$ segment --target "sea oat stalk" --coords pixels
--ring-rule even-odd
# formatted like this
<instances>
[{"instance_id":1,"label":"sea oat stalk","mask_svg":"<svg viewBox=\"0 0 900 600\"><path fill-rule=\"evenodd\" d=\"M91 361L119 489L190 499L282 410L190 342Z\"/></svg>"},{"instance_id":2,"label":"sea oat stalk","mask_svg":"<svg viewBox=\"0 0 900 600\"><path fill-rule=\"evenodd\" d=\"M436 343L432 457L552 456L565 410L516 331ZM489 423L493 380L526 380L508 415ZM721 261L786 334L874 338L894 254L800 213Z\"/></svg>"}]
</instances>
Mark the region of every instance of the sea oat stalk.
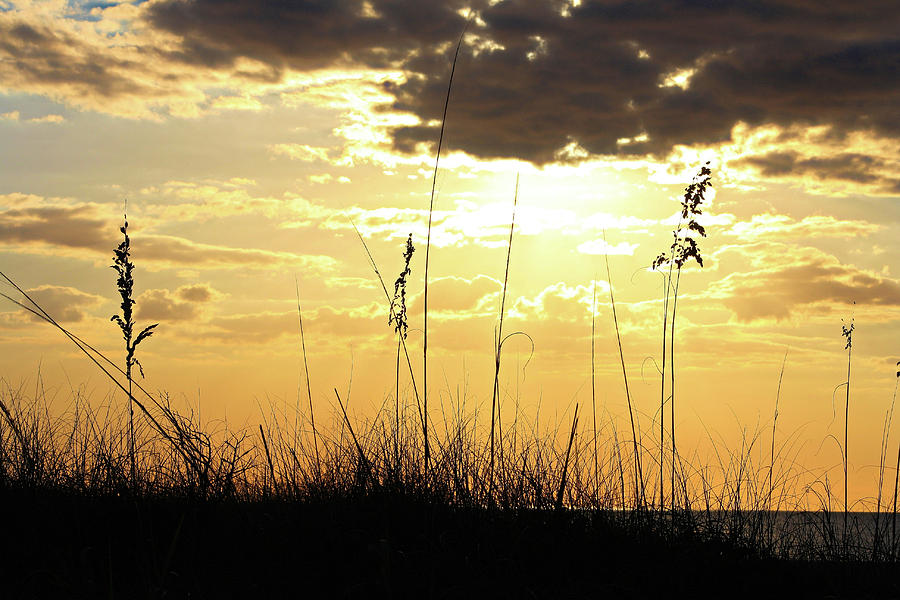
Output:
<instances>
[{"instance_id":1,"label":"sea oat stalk","mask_svg":"<svg viewBox=\"0 0 900 600\"><path fill-rule=\"evenodd\" d=\"M657 270L668 267L665 279L664 312L664 333L663 344L665 345L665 329L669 300L671 292L672 305L669 335L669 360L671 452L672 456L671 483L671 502L674 510L676 503L676 468L677 452L675 428L675 333L677 303L682 267L693 258L701 268L703 261L698 243L693 234L706 237L705 227L696 220L702 213L700 206L705 199L707 188L711 186L711 170L707 161L702 167L689 186L685 188L678 224L672 233L674 239L668 251L660 254L652 261L651 268ZM665 383L665 365L662 374L661 384L663 391ZM663 464L661 451L661 469ZM666 396L662 391L661 397Z\"/></svg>"},{"instance_id":2,"label":"sea oat stalk","mask_svg":"<svg viewBox=\"0 0 900 600\"><path fill-rule=\"evenodd\" d=\"M149 325L134 336L135 326L133 315L133 309L136 301L133 299L134 285L133 273L135 265L131 259L130 239L128 234L127 205L124 217L124 223L120 230L123 235L123 239L114 251L114 262L111 266L116 272L118 276L116 282L118 291L121 297L121 315L115 313L110 319L119 326L124 339L126 352L125 372L128 383L129 411L129 449L132 485L136 482L136 469L134 423L133 367L137 366L142 377L144 376L142 365L135 356L137 346L145 339L151 336L158 324Z\"/></svg>"},{"instance_id":3,"label":"sea oat stalk","mask_svg":"<svg viewBox=\"0 0 900 600\"><path fill-rule=\"evenodd\" d=\"M854 320L852 317L849 325L842 321L842 337L846 340L845 345L848 354L845 408L845 423L843 456L844 460L843 468L844 480L844 505L843 524L844 526L843 537L846 542L848 519L848 429L851 374L852 337L855 327Z\"/></svg>"},{"instance_id":4,"label":"sea oat stalk","mask_svg":"<svg viewBox=\"0 0 900 600\"><path fill-rule=\"evenodd\" d=\"M396 466L399 474L400 458L399 450L400 444L400 408L399 397L400 357L402 344L408 337L408 321L406 299L408 278L411 273L410 263L415 249L412 242L412 232L407 239L403 256L405 266L394 283L394 294L390 303L388 325L393 324L398 335L395 371L395 436L394 441Z\"/></svg>"}]
</instances>

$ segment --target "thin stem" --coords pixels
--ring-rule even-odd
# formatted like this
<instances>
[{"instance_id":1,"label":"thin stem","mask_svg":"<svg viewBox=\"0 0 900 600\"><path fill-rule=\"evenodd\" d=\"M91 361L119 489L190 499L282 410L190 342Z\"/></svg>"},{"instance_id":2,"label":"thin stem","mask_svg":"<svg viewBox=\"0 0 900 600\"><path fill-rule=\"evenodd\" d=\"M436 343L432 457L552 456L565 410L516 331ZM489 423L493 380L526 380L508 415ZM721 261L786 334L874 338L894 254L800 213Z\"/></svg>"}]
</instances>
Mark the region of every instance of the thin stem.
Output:
<instances>
[{"instance_id":1,"label":"thin stem","mask_svg":"<svg viewBox=\"0 0 900 600\"><path fill-rule=\"evenodd\" d=\"M596 406L595 356L595 338L596 306L596 276L594 277L592 289L591 328L591 390L592 412L593 445L594 479L594 501L596 505L598 501L599 485L598 450L597 443Z\"/></svg>"},{"instance_id":2,"label":"thin stem","mask_svg":"<svg viewBox=\"0 0 900 600\"><path fill-rule=\"evenodd\" d=\"M670 350L669 354L670 358L670 416L672 467L671 476L671 499L673 511L676 506L676 466L677 454L676 439L675 416L675 330L678 293L680 282L681 268L679 267L677 271L672 299L672 313L670 337Z\"/></svg>"},{"instance_id":3,"label":"thin stem","mask_svg":"<svg viewBox=\"0 0 900 600\"><path fill-rule=\"evenodd\" d=\"M897 516L898 494L898 488L900 488L900 443L898 443L898 449L893 496L891 531L891 557L893 560L896 544L896 526ZM894 392L894 401L896 400L897 392L897 387L900 382L900 371L898 371L898 377ZM897 366L900 367L900 361Z\"/></svg>"},{"instance_id":4,"label":"thin stem","mask_svg":"<svg viewBox=\"0 0 900 600\"><path fill-rule=\"evenodd\" d=\"M848 344L848 359L845 414L844 451L844 513L843 517L844 525L844 530L843 534L845 541L847 538L848 514L848 465L849 459L848 436L849 403L850 399L851 369L851 362L852 344Z\"/></svg>"},{"instance_id":5,"label":"thin stem","mask_svg":"<svg viewBox=\"0 0 900 600\"><path fill-rule=\"evenodd\" d=\"M135 446L134 423L133 417L134 413L133 407L134 407L133 387L132 372L132 363L130 360L126 366L128 385L129 409L129 449L130 459L131 479L132 487L136 489L136 467Z\"/></svg>"},{"instance_id":6,"label":"thin stem","mask_svg":"<svg viewBox=\"0 0 900 600\"><path fill-rule=\"evenodd\" d=\"M505 302L508 283L509 268L511 255L511 245L513 239L519 182L519 176L517 173L515 188L507 253L499 317L499 323L496 340L495 353L495 371L492 396L492 406L490 436L489 494L493 491L493 481L495 454L495 424L499 417L499 374L501 358L501 346L503 338L503 323L505 311Z\"/></svg>"},{"instance_id":7,"label":"thin stem","mask_svg":"<svg viewBox=\"0 0 900 600\"><path fill-rule=\"evenodd\" d=\"M665 379L666 359L666 346L667 324L669 296L671 277L671 264L668 276L664 276L664 302L662 338L662 359L660 389L660 472L659 476L660 494L660 510L665 510L664 483L664 451L665 447L664 432ZM674 458L673 460L673 470L674 468Z\"/></svg>"},{"instance_id":8,"label":"thin stem","mask_svg":"<svg viewBox=\"0 0 900 600\"><path fill-rule=\"evenodd\" d=\"M574 413L572 426L566 452L561 480L556 499L556 510L559 511L562 509L563 499L567 481L568 469L571 451L576 433L578 421L578 412L579 406L576 402Z\"/></svg>"},{"instance_id":9,"label":"thin stem","mask_svg":"<svg viewBox=\"0 0 900 600\"><path fill-rule=\"evenodd\" d=\"M312 429L317 469L317 479L321 474L321 468L320 457L317 438L317 433L314 415L313 405L311 395L311 388L307 358L307 354L303 324L298 282L295 276L295 284L297 304L300 335L308 401L311 425Z\"/></svg>"},{"instance_id":10,"label":"thin stem","mask_svg":"<svg viewBox=\"0 0 900 600\"><path fill-rule=\"evenodd\" d=\"M609 266L608 253L605 257L607 276L610 288L611 307L614 320L617 340L626 394L627 403L632 433L633 450L635 459L636 477L635 485L640 487L636 492L636 498L638 502L638 506L642 508L644 501L644 486L641 461L641 457L639 451L637 433L627 376L621 339L618 323L614 295Z\"/></svg>"},{"instance_id":11,"label":"thin stem","mask_svg":"<svg viewBox=\"0 0 900 600\"><path fill-rule=\"evenodd\" d=\"M780 394L788 351L786 350L780 372L776 394L773 419L771 447L770 448L770 460L768 493L767 510L772 511L773 481L776 427L779 414L779 406ZM772 543L773 532L770 527L769 536L769 543ZM774 521L769 522L774 526ZM771 518L774 519L774 513Z\"/></svg>"},{"instance_id":12,"label":"thin stem","mask_svg":"<svg viewBox=\"0 0 900 600\"><path fill-rule=\"evenodd\" d=\"M395 380L396 384L395 391L395 438L394 440L396 469L399 476L400 470L400 455L399 451L400 443L400 413L399 390L400 364L400 358L402 335L398 333L398 337L395 368Z\"/></svg>"},{"instance_id":13,"label":"thin stem","mask_svg":"<svg viewBox=\"0 0 900 600\"><path fill-rule=\"evenodd\" d=\"M426 253L424 273L423 338L423 409L424 469L426 484L427 484L429 459L428 418L428 317L430 245L432 226L434 201L440 156L441 152L453 80L460 50L465 31L468 25L468 20L458 41L452 62L441 122L438 144L436 153L429 207L426 246Z\"/></svg>"}]
</instances>

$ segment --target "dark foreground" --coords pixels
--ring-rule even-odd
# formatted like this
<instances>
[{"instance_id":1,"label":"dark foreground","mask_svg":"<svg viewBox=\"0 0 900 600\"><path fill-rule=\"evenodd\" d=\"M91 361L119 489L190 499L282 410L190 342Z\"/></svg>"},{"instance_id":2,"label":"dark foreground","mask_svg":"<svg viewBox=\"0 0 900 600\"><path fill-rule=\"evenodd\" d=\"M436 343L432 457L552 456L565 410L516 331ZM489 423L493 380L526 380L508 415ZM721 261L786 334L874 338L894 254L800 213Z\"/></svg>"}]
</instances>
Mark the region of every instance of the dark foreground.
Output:
<instances>
[{"instance_id":1,"label":"dark foreground","mask_svg":"<svg viewBox=\"0 0 900 600\"><path fill-rule=\"evenodd\" d=\"M167 499L103 498L10 489L1 490L3 519L0 598L666 598L689 597L732 598L900 598L900 569L894 564L768 561L729 545L684 535L673 538L644 527L626 527L607 516L589 518L583 513L522 512L455 509L422 501L373 496L293 503L282 501L225 502Z\"/></svg>"}]
</instances>

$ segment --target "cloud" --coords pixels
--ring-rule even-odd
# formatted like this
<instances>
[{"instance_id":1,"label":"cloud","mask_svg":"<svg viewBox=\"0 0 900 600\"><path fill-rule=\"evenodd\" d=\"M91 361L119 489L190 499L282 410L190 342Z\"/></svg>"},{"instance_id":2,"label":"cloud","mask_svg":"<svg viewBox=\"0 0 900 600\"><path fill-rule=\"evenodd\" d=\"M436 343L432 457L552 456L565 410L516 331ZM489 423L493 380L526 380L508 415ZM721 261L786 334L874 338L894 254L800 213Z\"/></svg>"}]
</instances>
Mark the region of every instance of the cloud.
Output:
<instances>
[{"instance_id":1,"label":"cloud","mask_svg":"<svg viewBox=\"0 0 900 600\"><path fill-rule=\"evenodd\" d=\"M104 98L117 105L125 98L152 98L160 93L148 81L141 81L140 74L147 70L137 53L105 52L103 48L87 41L74 29L64 27L62 18L46 25L41 18L18 11L0 12L0 81L6 87L57 98L63 97L77 105L90 105Z\"/></svg>"},{"instance_id":2,"label":"cloud","mask_svg":"<svg viewBox=\"0 0 900 600\"><path fill-rule=\"evenodd\" d=\"M338 261L330 256L318 255L303 255L287 252L247 248L238 248L199 243L180 237L161 235L145 235L133 240L133 250L136 261L147 260L156 262L168 267L181 266L216 268L263 267L289 266L313 273L320 273L332 270Z\"/></svg>"},{"instance_id":3,"label":"cloud","mask_svg":"<svg viewBox=\"0 0 900 600\"><path fill-rule=\"evenodd\" d=\"M194 181L171 180L157 186L151 186L140 190L141 204L141 215L151 217L157 222L165 224L175 221L206 221L240 215L259 215L282 222L292 220L305 225L312 219L321 219L336 212L287 192L280 197L254 195L252 188L257 185L255 181L238 178L233 178L225 181L209 179Z\"/></svg>"},{"instance_id":4,"label":"cloud","mask_svg":"<svg viewBox=\"0 0 900 600\"><path fill-rule=\"evenodd\" d=\"M84 108L157 120L165 115L195 116L217 107L258 109L261 95L273 90L312 99L317 93L300 82L327 71L370 74L350 83L357 88L376 81L381 93L368 97L369 116L390 116L387 139L354 116L335 133L410 154L434 145L441 118L452 53L470 7L473 12L457 67L444 145L449 154L456 149L481 158L517 158L541 164L606 155L625 157L665 156L677 147L731 142L735 126L828 127L836 139L859 131L894 140L900 131L896 116L900 17L889 0L851 4L780 0L746 3L698 3L691 0L666 0L651 3L534 1L421 2L417 0L343 0L336 2L257 3L250 0L163 0L147 3L96 6L89 21L71 18L71 9L63 5L17 8L0 14L0 83L7 89L45 95ZM850 153L834 162L792 161L812 176L827 172L853 179L858 168L872 168L865 154ZM769 170L781 157L757 158L756 165ZM351 97L339 92L341 106L353 104Z\"/></svg>"},{"instance_id":5,"label":"cloud","mask_svg":"<svg viewBox=\"0 0 900 600\"><path fill-rule=\"evenodd\" d=\"M320 307L312 311L304 311L304 329L308 343L325 344L336 340L341 345L349 338L373 342L372 337L378 334L388 335L392 329L387 325L387 307L374 303L365 306L339 309L328 307ZM299 336L297 310L289 310L284 312L267 311L251 314L240 314L217 317L208 321L205 328L191 333L191 337L233 343L267 343L284 336Z\"/></svg>"},{"instance_id":6,"label":"cloud","mask_svg":"<svg viewBox=\"0 0 900 600\"><path fill-rule=\"evenodd\" d=\"M900 178L895 171L900 164L896 157L889 159L873 155L856 152L840 152L822 157L820 149L817 155L804 154L795 150L774 150L765 153L747 156L733 162L734 167L751 167L767 178L793 180L812 179L819 182L828 181L835 181L847 184L854 189L867 188L884 194L895 195L900 194ZM807 153L818 148L806 148Z\"/></svg>"},{"instance_id":7,"label":"cloud","mask_svg":"<svg viewBox=\"0 0 900 600\"><path fill-rule=\"evenodd\" d=\"M43 116L29 119L29 122L34 123L59 124L65 122L65 118L63 116L56 114L48 114Z\"/></svg>"},{"instance_id":8,"label":"cloud","mask_svg":"<svg viewBox=\"0 0 900 600\"><path fill-rule=\"evenodd\" d=\"M179 287L176 291L176 295L187 301L200 303L207 302L220 294L206 284L194 284Z\"/></svg>"},{"instance_id":9,"label":"cloud","mask_svg":"<svg viewBox=\"0 0 900 600\"><path fill-rule=\"evenodd\" d=\"M79 250L75 255L84 258L83 249L111 257L112 250L119 240L119 216L114 219L103 216L108 210L103 206L91 203L64 204L59 200L44 201L37 197L19 195L12 198L12 207L0 213L0 248L13 246L17 251L52 252L59 248ZM201 243L175 236L138 232L130 231L134 260L139 263L148 261L157 267L189 266L195 268L229 268L289 266L320 273L332 270L338 261L334 258L322 255L304 255L288 252L249 248L239 248Z\"/></svg>"},{"instance_id":10,"label":"cloud","mask_svg":"<svg viewBox=\"0 0 900 600\"><path fill-rule=\"evenodd\" d=\"M213 99L210 104L211 108L219 110L248 110L255 111L262 110L265 106L258 100L248 95L243 95L239 96L220 96Z\"/></svg>"},{"instance_id":11,"label":"cloud","mask_svg":"<svg viewBox=\"0 0 900 600\"><path fill-rule=\"evenodd\" d=\"M208 323L212 328L197 333L196 337L225 342L238 343L263 343L268 342L286 334L295 334L297 330L297 314L290 312L277 313L271 312L261 312L256 314L246 315L233 315L215 318Z\"/></svg>"},{"instance_id":12,"label":"cloud","mask_svg":"<svg viewBox=\"0 0 900 600\"><path fill-rule=\"evenodd\" d=\"M216 110L255 110L263 108L257 97L281 80L281 70L244 58L229 63L228 69L218 70L215 63L190 65L178 58L184 54L176 36L151 27L144 18L149 8L142 3L95 3L85 19L74 14L72 4L64 2L22 4L0 14L0 84L4 89L45 96L71 106L124 117L160 120L166 116L195 117Z\"/></svg>"},{"instance_id":13,"label":"cloud","mask_svg":"<svg viewBox=\"0 0 900 600\"><path fill-rule=\"evenodd\" d=\"M433 210L432 217L431 245L438 247L460 247L475 245L490 248L504 248L509 242L511 214L511 203L498 202L481 204L458 198L453 209ZM515 220L515 237L538 236L547 233L566 235L598 234L603 229L617 229L634 232L643 231L659 221L599 213L581 219L574 210L519 203L516 209ZM342 211L333 211L321 221L321 228L337 230L353 230L348 215L365 237L380 237L386 241L403 240L412 232L414 241L427 239L428 209L417 209L386 207L371 209L359 207L352 207ZM282 223L283 227L304 226L310 223L305 219L300 224ZM629 245L616 244L616 248L625 251ZM315 216L323 216L323 211Z\"/></svg>"},{"instance_id":14,"label":"cloud","mask_svg":"<svg viewBox=\"0 0 900 600\"><path fill-rule=\"evenodd\" d=\"M136 300L137 314L139 318L154 321L189 321L197 318L203 305L221 294L206 284L194 284L179 287L174 292L164 289L156 289L148 290L140 295Z\"/></svg>"},{"instance_id":15,"label":"cloud","mask_svg":"<svg viewBox=\"0 0 900 600\"><path fill-rule=\"evenodd\" d=\"M83 292L75 288L51 285L44 285L25 290L29 296L46 312L55 320L61 323L81 322L87 317L87 309L96 307L104 301L103 297ZM43 321L39 317L20 308L33 321ZM31 306L25 299L22 304Z\"/></svg>"},{"instance_id":16,"label":"cloud","mask_svg":"<svg viewBox=\"0 0 900 600\"><path fill-rule=\"evenodd\" d=\"M65 118L63 116L56 114L48 114L43 116L30 118L24 121L29 123L44 124L59 124L65 122ZM17 109L9 112L0 114L0 120L18 122L22 121L21 114Z\"/></svg>"},{"instance_id":17,"label":"cloud","mask_svg":"<svg viewBox=\"0 0 900 600\"><path fill-rule=\"evenodd\" d=\"M751 273L734 272L713 283L704 295L719 301L734 314L739 321L753 321L759 319L786 319L803 310L831 311L834 306L847 307L852 301L862 307L900 307L900 281L881 274L842 263L835 258L818 252L808 251L804 255L789 257L768 267L755 270Z\"/></svg>"},{"instance_id":18,"label":"cloud","mask_svg":"<svg viewBox=\"0 0 900 600\"><path fill-rule=\"evenodd\" d=\"M613 245L601 239L585 241L577 246L577 251L583 254L596 255L633 255L635 249L640 245L623 242Z\"/></svg>"},{"instance_id":19,"label":"cloud","mask_svg":"<svg viewBox=\"0 0 900 600\"><path fill-rule=\"evenodd\" d=\"M718 233L738 237L744 240L753 240L761 238L802 238L808 240L818 238L855 238L872 234L883 229L882 225L865 221L838 219L832 216L810 216L797 220L788 216L768 213L753 216L749 221L737 221Z\"/></svg>"},{"instance_id":20,"label":"cloud","mask_svg":"<svg viewBox=\"0 0 900 600\"><path fill-rule=\"evenodd\" d=\"M570 286L564 282L559 282L546 288L533 297L520 297L515 300L510 314L526 322L535 321L590 322L591 304L593 293L593 286L583 285ZM606 281L597 280L597 295L608 293L609 285Z\"/></svg>"},{"instance_id":21,"label":"cloud","mask_svg":"<svg viewBox=\"0 0 900 600\"><path fill-rule=\"evenodd\" d=\"M277 156L285 156L292 159L307 162L329 162L329 152L327 148L315 147L303 144L289 144L283 143L273 145L269 147L270 152Z\"/></svg>"},{"instance_id":22,"label":"cloud","mask_svg":"<svg viewBox=\"0 0 900 600\"><path fill-rule=\"evenodd\" d=\"M14 242L27 245L39 243L78 249L87 249L106 252L112 248L114 244L116 227L107 219L100 217L97 205L92 204L62 205L32 205L30 200L25 206L11 208L0 212L0 244L5 245Z\"/></svg>"},{"instance_id":23,"label":"cloud","mask_svg":"<svg viewBox=\"0 0 900 600\"><path fill-rule=\"evenodd\" d=\"M154 26L177 35L183 39L181 46L170 55L189 64L218 68L234 65L242 56L263 62L280 69L312 70L337 64L363 63L373 66L385 66L402 59L411 52L459 35L464 19L454 11L462 7L460 2L434 3L412 2L366 2L362 0L342 0L335 2L306 2L262 5L248 0L234 0L223 3L212 0L190 2L159 2L150 7L148 18Z\"/></svg>"},{"instance_id":24,"label":"cloud","mask_svg":"<svg viewBox=\"0 0 900 600\"><path fill-rule=\"evenodd\" d=\"M429 282L429 311L434 311L446 313L458 313L465 316L472 316L487 312L492 313L497 311L499 307L499 293L502 287L501 281L480 274L471 279L453 276L434 278ZM410 303L410 314L421 314L424 306L423 294L415 294Z\"/></svg>"},{"instance_id":25,"label":"cloud","mask_svg":"<svg viewBox=\"0 0 900 600\"><path fill-rule=\"evenodd\" d=\"M700 4L683 0L636 4L586 1L562 14L551 2L501 2L480 11L484 26L475 28L476 32L495 41L499 48L473 56L467 48L457 70L448 122L451 134L444 144L485 158L515 156L537 162L552 162L556 151L574 141L591 154L664 155L676 145L707 144L730 140L732 127L741 122L753 125L830 124L837 132L871 130L893 138L899 129L890 111L898 91L896 17L885 18L886 3L881 8L834 4L826 5L787 0L781 2ZM446 52L421 51L403 65L417 75L390 89L397 99L393 106L418 114L421 124L395 130L396 146L410 150L416 143L436 140L448 73Z\"/></svg>"}]
</instances>

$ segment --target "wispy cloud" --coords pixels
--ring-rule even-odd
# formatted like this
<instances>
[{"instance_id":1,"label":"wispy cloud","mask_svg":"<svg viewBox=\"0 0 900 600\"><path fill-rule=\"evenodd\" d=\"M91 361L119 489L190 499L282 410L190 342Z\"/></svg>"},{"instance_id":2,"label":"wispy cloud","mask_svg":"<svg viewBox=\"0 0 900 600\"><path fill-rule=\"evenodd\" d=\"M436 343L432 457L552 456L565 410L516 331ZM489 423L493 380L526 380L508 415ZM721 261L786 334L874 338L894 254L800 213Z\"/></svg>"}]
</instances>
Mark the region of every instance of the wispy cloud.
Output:
<instances>
[{"instance_id":1,"label":"wispy cloud","mask_svg":"<svg viewBox=\"0 0 900 600\"><path fill-rule=\"evenodd\" d=\"M774 239L795 238L809 239L822 238L853 238L870 235L883 229L882 225L865 221L839 219L832 216L810 216L797 220L788 216L768 213L754 216L748 221L737 221L722 230L721 235L733 236L746 240L751 240L765 237Z\"/></svg>"},{"instance_id":2,"label":"wispy cloud","mask_svg":"<svg viewBox=\"0 0 900 600\"><path fill-rule=\"evenodd\" d=\"M100 254L109 256L117 240L118 217L105 216L110 212L100 205L89 203L76 203L69 205L40 204L39 200L26 198L20 201L20 205L0 212L0 247L42 254L59 254L59 249L76 250L69 255L85 258L97 259ZM322 255L303 255L290 252L250 248L240 248L196 242L179 236L132 232L133 251L137 261L149 261L151 267L231 268L250 267L267 268L280 267L301 268L312 273L321 273L332 270L338 262L335 258ZM91 254L85 255L83 250L89 250Z\"/></svg>"}]
</instances>

